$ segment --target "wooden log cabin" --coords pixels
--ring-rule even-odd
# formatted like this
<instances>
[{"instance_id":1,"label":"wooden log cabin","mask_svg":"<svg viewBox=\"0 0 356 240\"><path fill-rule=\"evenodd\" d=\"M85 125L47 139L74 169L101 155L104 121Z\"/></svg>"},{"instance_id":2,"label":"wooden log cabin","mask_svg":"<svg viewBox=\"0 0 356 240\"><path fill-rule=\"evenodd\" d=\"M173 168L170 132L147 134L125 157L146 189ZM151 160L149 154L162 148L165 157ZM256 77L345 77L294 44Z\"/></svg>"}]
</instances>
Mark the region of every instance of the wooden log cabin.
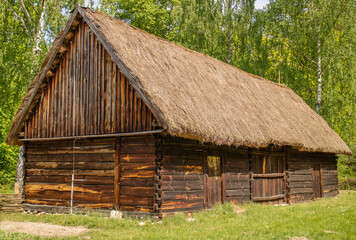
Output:
<instances>
[{"instance_id":1,"label":"wooden log cabin","mask_svg":"<svg viewBox=\"0 0 356 240\"><path fill-rule=\"evenodd\" d=\"M248 73L213 58L182 47L88 8L76 7L64 29L58 35L43 63L38 76L34 78L14 119L6 140L10 144L24 146L25 165L23 194L26 206L54 210L71 206L71 201L75 208L118 210L126 214L141 214L161 216L177 212L190 212L212 207L223 202L242 203L250 201L261 203L289 203L338 195L336 154L351 154L350 149L319 115L315 112L295 93L287 87Z\"/></svg>"}]
</instances>

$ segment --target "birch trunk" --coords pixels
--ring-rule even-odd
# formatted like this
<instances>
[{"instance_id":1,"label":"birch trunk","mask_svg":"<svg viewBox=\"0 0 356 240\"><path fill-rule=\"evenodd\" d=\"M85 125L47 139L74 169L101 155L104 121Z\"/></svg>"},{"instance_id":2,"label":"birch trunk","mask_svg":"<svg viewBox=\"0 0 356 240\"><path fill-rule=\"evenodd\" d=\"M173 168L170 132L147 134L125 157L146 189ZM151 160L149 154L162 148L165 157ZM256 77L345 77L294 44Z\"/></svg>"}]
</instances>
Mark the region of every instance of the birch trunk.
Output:
<instances>
[{"instance_id":1,"label":"birch trunk","mask_svg":"<svg viewBox=\"0 0 356 240\"><path fill-rule=\"evenodd\" d=\"M40 17L38 22L38 26L34 38L33 57L33 63L34 65L32 69L31 70L31 75L33 75L33 70L36 69L37 69L38 62L38 58L42 50L40 46L41 41L44 31L44 20L46 8L46 0L43 0L42 11L41 9ZM29 84L31 80L32 79L29 79Z\"/></svg>"},{"instance_id":2,"label":"birch trunk","mask_svg":"<svg viewBox=\"0 0 356 240\"><path fill-rule=\"evenodd\" d=\"M321 102L322 86L322 65L321 52L320 47L321 49L320 43L320 39L318 39L318 46L317 52L318 56L317 69L317 88L316 105L316 111L319 112L321 106Z\"/></svg>"}]
</instances>

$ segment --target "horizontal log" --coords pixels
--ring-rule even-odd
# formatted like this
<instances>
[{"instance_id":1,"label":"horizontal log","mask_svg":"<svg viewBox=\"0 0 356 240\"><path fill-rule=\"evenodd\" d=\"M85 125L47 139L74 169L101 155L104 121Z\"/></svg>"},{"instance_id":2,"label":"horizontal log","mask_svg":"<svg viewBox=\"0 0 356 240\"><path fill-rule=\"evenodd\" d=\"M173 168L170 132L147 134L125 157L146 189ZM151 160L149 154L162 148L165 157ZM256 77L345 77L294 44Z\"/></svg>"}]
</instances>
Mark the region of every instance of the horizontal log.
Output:
<instances>
[{"instance_id":1,"label":"horizontal log","mask_svg":"<svg viewBox=\"0 0 356 240\"><path fill-rule=\"evenodd\" d=\"M203 174L203 170L202 167L193 167L190 169L180 169L182 170L176 169L162 169L160 172L160 174L165 175L188 175L193 174L201 175Z\"/></svg>"},{"instance_id":2,"label":"horizontal log","mask_svg":"<svg viewBox=\"0 0 356 240\"><path fill-rule=\"evenodd\" d=\"M237 189L233 190L226 190L226 195L227 197L242 196L249 196L250 194L250 189Z\"/></svg>"},{"instance_id":3,"label":"horizontal log","mask_svg":"<svg viewBox=\"0 0 356 240\"><path fill-rule=\"evenodd\" d=\"M233 181L229 180L231 181L226 181L225 185L226 187L226 189L246 189L250 188L250 182L248 181Z\"/></svg>"},{"instance_id":4,"label":"horizontal log","mask_svg":"<svg viewBox=\"0 0 356 240\"><path fill-rule=\"evenodd\" d=\"M289 180L290 182L294 182L295 180L295 182L302 181L302 182L307 181L312 181L312 175L291 175L293 176L289 176Z\"/></svg>"},{"instance_id":5,"label":"horizontal log","mask_svg":"<svg viewBox=\"0 0 356 240\"><path fill-rule=\"evenodd\" d=\"M120 205L137 206L145 206L152 207L154 203L154 198L152 194L152 197L143 197L125 196L120 196L119 203Z\"/></svg>"},{"instance_id":6,"label":"horizontal log","mask_svg":"<svg viewBox=\"0 0 356 240\"><path fill-rule=\"evenodd\" d=\"M120 210L122 211L126 211L143 212L154 212L153 205L152 207L142 206L135 206L123 205L124 204L120 205Z\"/></svg>"},{"instance_id":7,"label":"horizontal log","mask_svg":"<svg viewBox=\"0 0 356 240\"><path fill-rule=\"evenodd\" d=\"M28 162L25 164L27 169L67 169L69 170L73 169L73 162L63 162L57 161L59 162ZM110 170L114 169L116 163L112 162L78 162L74 160L74 167L75 169L96 170Z\"/></svg>"},{"instance_id":8,"label":"horizontal log","mask_svg":"<svg viewBox=\"0 0 356 240\"><path fill-rule=\"evenodd\" d=\"M116 138L92 138L90 139L77 139L75 142L75 146L93 146L100 145L98 146L105 145L110 145L115 146ZM39 141L32 141L27 143L28 148L35 147L41 148L45 148L49 146L55 146L68 147L72 148L74 140L62 140L60 141L45 141L47 142Z\"/></svg>"},{"instance_id":9,"label":"horizontal log","mask_svg":"<svg viewBox=\"0 0 356 240\"><path fill-rule=\"evenodd\" d=\"M132 196L143 197L153 197L154 195L154 188L152 187L121 187L120 190L120 195Z\"/></svg>"},{"instance_id":10,"label":"horizontal log","mask_svg":"<svg viewBox=\"0 0 356 240\"><path fill-rule=\"evenodd\" d=\"M306 181L304 182L292 182L290 183L290 187L291 189L296 188L312 188L313 185L311 181Z\"/></svg>"},{"instance_id":11,"label":"horizontal log","mask_svg":"<svg viewBox=\"0 0 356 240\"><path fill-rule=\"evenodd\" d=\"M120 154L120 162L123 163L139 163L150 162L154 162L156 158L155 154L151 153L152 154L147 154L143 153L139 154L134 153L132 154Z\"/></svg>"},{"instance_id":12,"label":"horizontal log","mask_svg":"<svg viewBox=\"0 0 356 240\"><path fill-rule=\"evenodd\" d=\"M195 210L199 210L203 208L203 201L199 199L195 200L188 200L184 201L180 200L162 201L161 207L161 211L166 212L170 210L175 211L177 210L188 209L192 211Z\"/></svg>"},{"instance_id":13,"label":"horizontal log","mask_svg":"<svg viewBox=\"0 0 356 240\"><path fill-rule=\"evenodd\" d=\"M337 185L338 183L338 179L336 178L324 179L323 177L322 184L323 182L323 186L333 185Z\"/></svg>"},{"instance_id":14,"label":"horizontal log","mask_svg":"<svg viewBox=\"0 0 356 240\"><path fill-rule=\"evenodd\" d=\"M187 200L204 199L204 195L203 190L199 190L197 191L162 191L161 195L161 199L164 200Z\"/></svg>"},{"instance_id":15,"label":"horizontal log","mask_svg":"<svg viewBox=\"0 0 356 240\"><path fill-rule=\"evenodd\" d=\"M261 197L254 197L253 196L252 201L258 202L265 201L269 201L281 199L285 198L287 196L284 194L280 195L271 196Z\"/></svg>"},{"instance_id":16,"label":"horizontal log","mask_svg":"<svg viewBox=\"0 0 356 240\"><path fill-rule=\"evenodd\" d=\"M44 184L26 183L24 188L26 192L46 191L50 190L62 192L68 191L69 193L72 189L71 184ZM77 192L92 193L100 194L103 193L109 193L113 192L113 187L109 185L91 185L79 184L77 183L73 185L73 191Z\"/></svg>"},{"instance_id":17,"label":"horizontal log","mask_svg":"<svg viewBox=\"0 0 356 240\"><path fill-rule=\"evenodd\" d=\"M60 176L62 175L67 176L72 174L72 171L64 170L52 170L34 169L27 169L26 172L26 176L35 175L55 175ZM114 170L75 170L75 175L79 175L98 176L114 176Z\"/></svg>"},{"instance_id":18,"label":"horizontal log","mask_svg":"<svg viewBox=\"0 0 356 240\"><path fill-rule=\"evenodd\" d=\"M194 181L199 181L203 180L203 175L164 175L161 177L162 181Z\"/></svg>"},{"instance_id":19,"label":"horizontal log","mask_svg":"<svg viewBox=\"0 0 356 240\"><path fill-rule=\"evenodd\" d=\"M225 175L226 182L227 181L249 181L249 177L250 178L248 174L242 174L240 173L238 174L229 173Z\"/></svg>"},{"instance_id":20,"label":"horizontal log","mask_svg":"<svg viewBox=\"0 0 356 240\"><path fill-rule=\"evenodd\" d=\"M201 161L204 159L204 155L203 155L199 152L193 152L193 154L191 154L184 152L178 152L174 154L165 154L163 153L162 161L167 162L169 162L173 160L180 160L185 159L194 161Z\"/></svg>"},{"instance_id":21,"label":"horizontal log","mask_svg":"<svg viewBox=\"0 0 356 240\"><path fill-rule=\"evenodd\" d=\"M121 169L121 171L132 170L155 170L156 166L155 162L146 162L144 163L121 163L120 167Z\"/></svg>"},{"instance_id":22,"label":"horizontal log","mask_svg":"<svg viewBox=\"0 0 356 240\"><path fill-rule=\"evenodd\" d=\"M281 178L285 177L285 174L283 173L269 173L267 174L253 174L253 178Z\"/></svg>"},{"instance_id":23,"label":"horizontal log","mask_svg":"<svg viewBox=\"0 0 356 240\"><path fill-rule=\"evenodd\" d=\"M63 176L53 176L48 175L44 176L26 176L26 183L69 183L69 185L72 181L72 179L71 175ZM105 185L113 185L114 183L114 177L96 176L86 176L76 175L75 178L75 182L81 182L86 184Z\"/></svg>"},{"instance_id":24,"label":"horizontal log","mask_svg":"<svg viewBox=\"0 0 356 240\"><path fill-rule=\"evenodd\" d=\"M123 145L125 146L120 146L120 153L123 154L155 154L155 146L148 145L138 146L132 145L134 146L129 145L127 146Z\"/></svg>"},{"instance_id":25,"label":"horizontal log","mask_svg":"<svg viewBox=\"0 0 356 240\"><path fill-rule=\"evenodd\" d=\"M92 153L92 154L111 153L115 153L115 146L111 145L105 145L101 146L83 146L75 147L75 149L72 148L74 147L66 147L56 146L58 147L52 146L44 148L39 148L32 147L27 149L28 154L76 154L83 153L87 154Z\"/></svg>"},{"instance_id":26,"label":"horizontal log","mask_svg":"<svg viewBox=\"0 0 356 240\"><path fill-rule=\"evenodd\" d=\"M71 199L71 191L65 192L56 191L52 190L40 191L30 192L26 190L24 191L25 195L25 199L40 199L38 200L45 199L50 199L55 201L58 200L67 200L67 201ZM105 194L91 193L85 192L87 193L79 192L74 192L73 195L73 201L77 201L89 203L113 203L114 201L114 194Z\"/></svg>"},{"instance_id":27,"label":"horizontal log","mask_svg":"<svg viewBox=\"0 0 356 240\"><path fill-rule=\"evenodd\" d=\"M315 192L313 190L313 188L291 188L290 193L291 194L302 194L311 193Z\"/></svg>"},{"instance_id":28,"label":"horizontal log","mask_svg":"<svg viewBox=\"0 0 356 240\"><path fill-rule=\"evenodd\" d=\"M130 145L149 145L154 146L155 144L155 137L153 136L135 136L133 137L121 137L121 146Z\"/></svg>"},{"instance_id":29,"label":"horizontal log","mask_svg":"<svg viewBox=\"0 0 356 240\"><path fill-rule=\"evenodd\" d=\"M147 178L152 177L153 179L155 175L155 171L147 170L139 170L141 171L133 170L127 170L122 172L121 173L121 177L126 178Z\"/></svg>"},{"instance_id":30,"label":"horizontal log","mask_svg":"<svg viewBox=\"0 0 356 240\"><path fill-rule=\"evenodd\" d=\"M179 172L190 172L199 174L203 174L203 165L178 165L166 164L167 163L163 164L163 169L162 173L165 174L168 172L172 171L176 173Z\"/></svg>"},{"instance_id":31,"label":"horizontal log","mask_svg":"<svg viewBox=\"0 0 356 240\"><path fill-rule=\"evenodd\" d=\"M41 154L33 154L27 153L26 160L26 162L72 162L73 160L73 154L47 154L49 155ZM81 162L114 162L115 157L114 153L103 153L97 154L77 153L76 151L75 157L76 161Z\"/></svg>"},{"instance_id":32,"label":"horizontal log","mask_svg":"<svg viewBox=\"0 0 356 240\"><path fill-rule=\"evenodd\" d=\"M40 199L42 200L34 199L26 199L26 203L30 204L43 205L63 206L70 206L70 201L56 200L52 200ZM92 209L113 209L113 204L111 203L91 203L75 202L74 200L73 205L74 207L78 207Z\"/></svg>"},{"instance_id":33,"label":"horizontal log","mask_svg":"<svg viewBox=\"0 0 356 240\"><path fill-rule=\"evenodd\" d=\"M188 191L193 190L202 190L203 188L203 183L202 181L196 182L176 182L162 181L161 184L161 189L167 191L180 191L184 190Z\"/></svg>"},{"instance_id":34,"label":"horizontal log","mask_svg":"<svg viewBox=\"0 0 356 240\"><path fill-rule=\"evenodd\" d=\"M120 186L123 187L153 187L154 185L154 180L151 176L151 178L120 178Z\"/></svg>"},{"instance_id":35,"label":"horizontal log","mask_svg":"<svg viewBox=\"0 0 356 240\"><path fill-rule=\"evenodd\" d=\"M288 171L288 173L290 176L295 175L311 175L312 173L312 169L308 168L309 169L304 169L292 171Z\"/></svg>"}]
</instances>

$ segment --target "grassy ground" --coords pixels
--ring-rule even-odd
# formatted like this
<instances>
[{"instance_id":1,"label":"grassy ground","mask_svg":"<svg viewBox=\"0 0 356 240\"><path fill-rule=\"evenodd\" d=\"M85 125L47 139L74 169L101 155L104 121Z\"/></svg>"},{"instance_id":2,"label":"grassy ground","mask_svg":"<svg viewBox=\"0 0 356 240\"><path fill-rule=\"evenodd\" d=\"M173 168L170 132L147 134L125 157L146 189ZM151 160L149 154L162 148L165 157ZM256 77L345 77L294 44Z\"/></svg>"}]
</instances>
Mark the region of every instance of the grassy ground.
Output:
<instances>
[{"instance_id":1,"label":"grassy ground","mask_svg":"<svg viewBox=\"0 0 356 240\"><path fill-rule=\"evenodd\" d=\"M97 216L42 215L8 214L0 213L0 220L27 221L35 221L60 224L70 226L85 226L93 230L80 237L60 238L55 239L180 239L292 239L298 237L304 237L308 239L356 239L356 191L341 191L340 196L336 198L323 199L318 201L282 206L264 206L250 203L238 207L245 209L245 212L238 214L234 211L234 206L230 204L223 204L210 211L203 211L192 215L193 221L188 221L186 216L181 215L165 218L161 222L146 220L142 221L130 219L121 220L105 218ZM0 239L46 239L23 234L0 232Z\"/></svg>"}]
</instances>

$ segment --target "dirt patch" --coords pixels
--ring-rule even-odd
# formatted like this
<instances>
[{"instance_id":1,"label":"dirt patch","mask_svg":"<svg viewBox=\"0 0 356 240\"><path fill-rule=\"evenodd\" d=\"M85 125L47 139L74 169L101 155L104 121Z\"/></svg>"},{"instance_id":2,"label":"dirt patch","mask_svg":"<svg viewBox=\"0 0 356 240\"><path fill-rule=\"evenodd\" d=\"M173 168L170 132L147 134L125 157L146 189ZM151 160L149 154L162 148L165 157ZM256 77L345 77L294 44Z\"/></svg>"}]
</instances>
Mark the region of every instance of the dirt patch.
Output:
<instances>
[{"instance_id":1,"label":"dirt patch","mask_svg":"<svg viewBox=\"0 0 356 240\"><path fill-rule=\"evenodd\" d=\"M0 224L0 230L7 232L18 232L23 233L40 236L74 236L78 235L83 234L89 231L88 229L81 226L77 227L71 227L52 224L35 222L22 222L6 221L2 221Z\"/></svg>"}]
</instances>

